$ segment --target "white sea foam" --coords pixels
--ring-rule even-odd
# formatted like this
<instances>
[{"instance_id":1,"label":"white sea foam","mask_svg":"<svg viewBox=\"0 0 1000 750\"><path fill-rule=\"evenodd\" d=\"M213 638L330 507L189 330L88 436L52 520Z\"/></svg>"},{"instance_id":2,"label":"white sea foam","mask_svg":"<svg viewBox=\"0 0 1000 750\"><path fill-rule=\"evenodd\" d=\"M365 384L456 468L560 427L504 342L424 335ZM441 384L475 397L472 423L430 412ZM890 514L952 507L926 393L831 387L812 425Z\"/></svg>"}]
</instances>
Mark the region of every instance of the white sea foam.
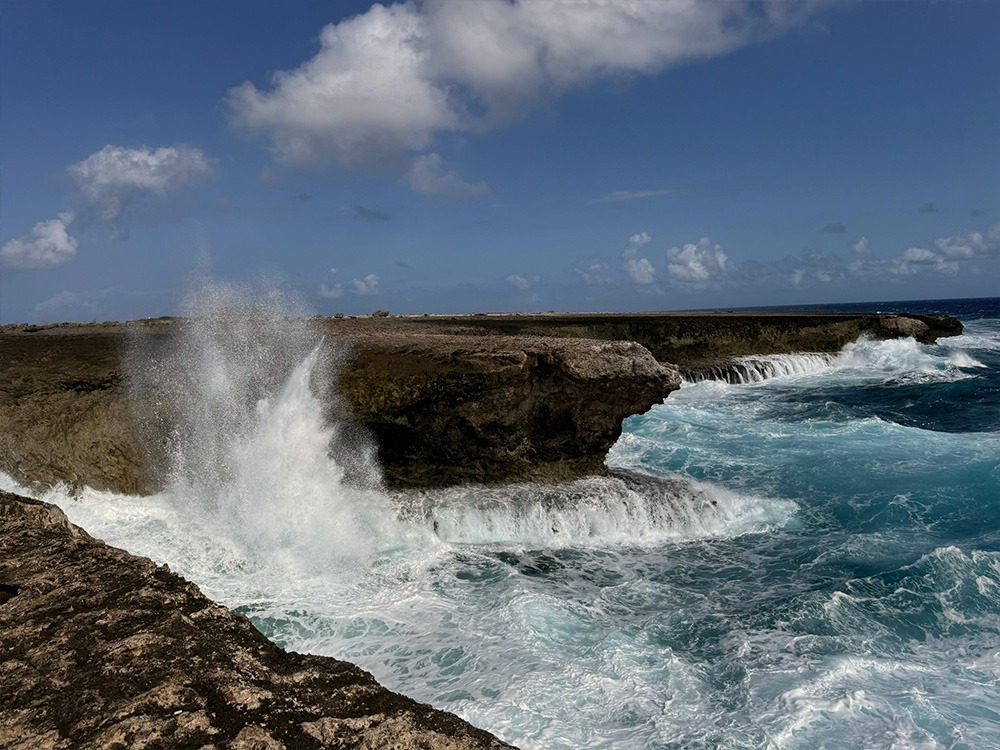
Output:
<instances>
[{"instance_id":1,"label":"white sea foam","mask_svg":"<svg viewBox=\"0 0 1000 750\"><path fill-rule=\"evenodd\" d=\"M939 339L939 345L950 349L967 350L977 350L989 352L995 352L1000 351L1000 321L993 319L984 319L965 322L963 333L958 336Z\"/></svg>"},{"instance_id":2,"label":"white sea foam","mask_svg":"<svg viewBox=\"0 0 1000 750\"><path fill-rule=\"evenodd\" d=\"M942 353L933 347L923 345L911 338L884 340L862 338L844 346L840 352L832 354L818 353L782 354L734 358L729 364L696 371L688 375L688 383L706 380L722 380L737 384L755 384L774 379L798 379L833 373L848 377L904 380L924 382L933 381L951 381L974 377L967 370L985 368L984 364L960 347L948 353Z\"/></svg>"},{"instance_id":3,"label":"white sea foam","mask_svg":"<svg viewBox=\"0 0 1000 750\"><path fill-rule=\"evenodd\" d=\"M403 514L412 521L430 526L441 540L459 544L511 544L544 547L642 545L659 544L665 541L734 536L750 532L761 532L785 524L797 508L792 502L741 495L716 485L679 478L664 480L633 475L627 477L590 478L558 485L517 485L502 487L467 487L399 497Z\"/></svg>"}]
</instances>

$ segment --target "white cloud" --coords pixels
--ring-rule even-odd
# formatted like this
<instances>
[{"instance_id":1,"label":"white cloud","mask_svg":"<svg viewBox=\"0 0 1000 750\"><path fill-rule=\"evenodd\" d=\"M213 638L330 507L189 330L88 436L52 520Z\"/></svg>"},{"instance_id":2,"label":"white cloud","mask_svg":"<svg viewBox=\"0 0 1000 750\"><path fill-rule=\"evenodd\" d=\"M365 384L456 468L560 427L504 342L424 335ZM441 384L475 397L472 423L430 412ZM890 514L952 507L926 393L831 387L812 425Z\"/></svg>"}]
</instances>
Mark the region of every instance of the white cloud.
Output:
<instances>
[{"instance_id":1,"label":"white cloud","mask_svg":"<svg viewBox=\"0 0 1000 750\"><path fill-rule=\"evenodd\" d=\"M532 286L532 282L525 276L517 274L511 274L506 277L506 282L521 290L529 290Z\"/></svg>"},{"instance_id":2,"label":"white cloud","mask_svg":"<svg viewBox=\"0 0 1000 750\"><path fill-rule=\"evenodd\" d=\"M318 54L295 69L277 72L262 90L249 81L228 91L227 101L235 127L269 138L278 161L312 165L332 160L351 167L384 161L393 154L427 150L436 132L480 132L515 120L538 102L597 79L626 74L652 74L679 63L723 54L802 24L819 9L838 0L808 0L796 3L708 2L701 0L632 0L626 3L613 0L428 0L424 2L373 6L366 12L322 29Z\"/></svg>"},{"instance_id":3,"label":"white cloud","mask_svg":"<svg viewBox=\"0 0 1000 750\"><path fill-rule=\"evenodd\" d=\"M646 232L644 231L630 236L629 241L630 245L637 248L646 245L653 238Z\"/></svg>"},{"instance_id":4,"label":"white cloud","mask_svg":"<svg viewBox=\"0 0 1000 750\"><path fill-rule=\"evenodd\" d=\"M860 258L866 258L871 256L871 253L869 245L869 241L867 237L863 236L852 246L853 253Z\"/></svg>"},{"instance_id":5,"label":"white cloud","mask_svg":"<svg viewBox=\"0 0 1000 750\"><path fill-rule=\"evenodd\" d=\"M321 283L319 291L320 296L327 299L338 299L344 297L344 289L343 285L339 283L333 284L329 284L325 281Z\"/></svg>"},{"instance_id":6,"label":"white cloud","mask_svg":"<svg viewBox=\"0 0 1000 750\"><path fill-rule=\"evenodd\" d=\"M205 178L212 173L212 165L200 149L184 146L131 149L119 146L108 145L81 161L68 167L67 171L76 182L82 194L97 210L102 220L109 222L119 217L129 199L136 194L153 192L161 194L185 184Z\"/></svg>"},{"instance_id":7,"label":"white cloud","mask_svg":"<svg viewBox=\"0 0 1000 750\"><path fill-rule=\"evenodd\" d=\"M333 278L337 273L337 268L331 268L327 274L327 278L322 281L319 290L320 296L327 299L338 299L344 296L344 287L342 283L333 283Z\"/></svg>"},{"instance_id":8,"label":"white cloud","mask_svg":"<svg viewBox=\"0 0 1000 750\"><path fill-rule=\"evenodd\" d=\"M13 270L23 270L53 268L67 262L75 255L78 243L67 229L76 217L71 210L59 214L57 218L39 222L33 227L30 238L10 240L0 248L0 266Z\"/></svg>"},{"instance_id":9,"label":"white cloud","mask_svg":"<svg viewBox=\"0 0 1000 750\"><path fill-rule=\"evenodd\" d=\"M229 91L228 100L236 126L269 136L280 161L312 165L332 159L351 166L377 159L387 152L425 149L435 131L461 129L460 119L450 103L447 83L437 80L432 66L430 31L424 14L413 4L375 5L365 13L324 28L320 35L321 48L317 55L296 69L273 74L271 91L260 91L249 81Z\"/></svg>"},{"instance_id":10,"label":"white cloud","mask_svg":"<svg viewBox=\"0 0 1000 750\"><path fill-rule=\"evenodd\" d=\"M76 309L87 312L92 312L97 308L91 299L91 295L77 292L63 291L36 305L33 311L44 319L50 319L59 315L65 310Z\"/></svg>"},{"instance_id":11,"label":"white cloud","mask_svg":"<svg viewBox=\"0 0 1000 750\"><path fill-rule=\"evenodd\" d=\"M824 284L844 279L851 273L857 273L869 267L866 260L857 260L853 266L846 265L844 259L836 255L823 255L808 253L795 260L796 266L789 271L787 275L789 280L793 286L799 287L817 282Z\"/></svg>"},{"instance_id":12,"label":"white cloud","mask_svg":"<svg viewBox=\"0 0 1000 750\"><path fill-rule=\"evenodd\" d=\"M931 263L938 262L941 258L936 254L926 249L914 247L910 247L900 258L909 263Z\"/></svg>"},{"instance_id":13,"label":"white cloud","mask_svg":"<svg viewBox=\"0 0 1000 750\"><path fill-rule=\"evenodd\" d=\"M405 181L414 191L429 195L441 195L455 197L467 197L483 195L490 192L489 185L485 182L471 183L466 182L454 171L445 171L440 155L436 153L428 153L415 158L412 162Z\"/></svg>"},{"instance_id":14,"label":"white cloud","mask_svg":"<svg viewBox=\"0 0 1000 750\"><path fill-rule=\"evenodd\" d=\"M651 241L652 237L644 231L630 236L628 242L628 246L623 253L623 267L630 279L635 283L644 285L655 283L656 275L652 262L647 258L638 256L638 250Z\"/></svg>"},{"instance_id":15,"label":"white cloud","mask_svg":"<svg viewBox=\"0 0 1000 750\"><path fill-rule=\"evenodd\" d=\"M1000 224L997 224L985 233L974 232L936 239L935 245L942 255L950 259L964 259L986 257L1000 254Z\"/></svg>"},{"instance_id":16,"label":"white cloud","mask_svg":"<svg viewBox=\"0 0 1000 750\"><path fill-rule=\"evenodd\" d=\"M1000 257L1000 225L996 225L984 233L976 231L937 239L934 243L935 250L918 247L912 247L886 265L889 274L897 276L940 274L953 276L959 273L962 263L972 261Z\"/></svg>"},{"instance_id":17,"label":"white cloud","mask_svg":"<svg viewBox=\"0 0 1000 750\"><path fill-rule=\"evenodd\" d=\"M725 280L733 270L726 254L718 244L713 245L707 236L694 243L685 244L682 248L674 247L667 250L668 264L668 272L672 281L693 284L705 284Z\"/></svg>"},{"instance_id":18,"label":"white cloud","mask_svg":"<svg viewBox=\"0 0 1000 750\"><path fill-rule=\"evenodd\" d=\"M589 285L609 285L613 283L613 279L611 278L609 266L604 263L594 263L585 269L575 269L577 274L581 277L584 282Z\"/></svg>"},{"instance_id":19,"label":"white cloud","mask_svg":"<svg viewBox=\"0 0 1000 750\"><path fill-rule=\"evenodd\" d=\"M351 281L351 285L354 292L359 295L368 296L378 294L380 290L380 278L375 274L369 274L361 278L355 278Z\"/></svg>"},{"instance_id":20,"label":"white cloud","mask_svg":"<svg viewBox=\"0 0 1000 750\"><path fill-rule=\"evenodd\" d=\"M332 268L328 271L326 279L321 282L319 289L319 296L328 299L339 299L343 297L349 292L359 296L370 296L380 293L380 278L375 274L369 274L361 278L355 277L347 284L335 282L334 278L337 274L337 269Z\"/></svg>"},{"instance_id":21,"label":"white cloud","mask_svg":"<svg viewBox=\"0 0 1000 750\"><path fill-rule=\"evenodd\" d=\"M910 247L902 255L892 260L887 267L889 275L904 276L922 275L932 273L939 273L949 275L955 275L959 269L958 263L946 259L942 254L924 248Z\"/></svg>"},{"instance_id":22,"label":"white cloud","mask_svg":"<svg viewBox=\"0 0 1000 750\"><path fill-rule=\"evenodd\" d=\"M643 257L641 258L626 258L624 262L624 267L631 280L638 284L650 284L656 281L656 277L655 270L651 262L648 258Z\"/></svg>"}]
</instances>

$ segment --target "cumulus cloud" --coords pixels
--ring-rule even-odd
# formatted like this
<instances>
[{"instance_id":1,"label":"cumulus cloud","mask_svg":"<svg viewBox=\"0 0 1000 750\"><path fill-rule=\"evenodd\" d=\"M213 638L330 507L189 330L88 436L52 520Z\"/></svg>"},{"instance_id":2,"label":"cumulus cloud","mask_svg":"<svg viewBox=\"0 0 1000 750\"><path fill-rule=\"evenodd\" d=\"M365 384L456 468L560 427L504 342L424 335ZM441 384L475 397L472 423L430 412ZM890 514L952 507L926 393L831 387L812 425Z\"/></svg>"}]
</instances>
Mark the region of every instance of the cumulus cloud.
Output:
<instances>
[{"instance_id":1,"label":"cumulus cloud","mask_svg":"<svg viewBox=\"0 0 1000 750\"><path fill-rule=\"evenodd\" d=\"M119 217L129 199L138 194L147 193L163 193L189 183L204 179L212 173L212 165L200 149L184 146L161 147L154 150L145 147L137 149L108 145L81 161L68 167L67 171L77 184L82 194L96 209L101 219L109 223Z\"/></svg>"},{"instance_id":2,"label":"cumulus cloud","mask_svg":"<svg viewBox=\"0 0 1000 750\"><path fill-rule=\"evenodd\" d=\"M0 267L12 270L24 270L54 268L68 261L75 255L78 244L76 239L69 234L69 226L76 217L71 210L59 214L56 218L39 222L33 227L30 238L10 240L0 248Z\"/></svg>"},{"instance_id":3,"label":"cumulus cloud","mask_svg":"<svg viewBox=\"0 0 1000 750\"><path fill-rule=\"evenodd\" d=\"M586 284L598 286L613 284L609 266L607 264L598 262L591 264L584 269L575 269L576 272Z\"/></svg>"},{"instance_id":4,"label":"cumulus cloud","mask_svg":"<svg viewBox=\"0 0 1000 750\"><path fill-rule=\"evenodd\" d=\"M486 182L470 183L465 181L454 171L448 171L444 168L441 156L436 153L428 153L415 158L412 162L406 178L407 184L416 192L429 195L441 195L455 197L468 197L488 194L491 190Z\"/></svg>"},{"instance_id":5,"label":"cumulus cloud","mask_svg":"<svg viewBox=\"0 0 1000 750\"><path fill-rule=\"evenodd\" d=\"M319 289L319 295L326 299L341 299L349 292L359 296L370 296L380 293L380 277L373 273L360 278L356 277L346 284L334 281L334 277L338 274L337 269L331 268L328 272L326 277L321 283Z\"/></svg>"},{"instance_id":6,"label":"cumulus cloud","mask_svg":"<svg viewBox=\"0 0 1000 750\"><path fill-rule=\"evenodd\" d=\"M732 268L727 255L718 244L712 244L709 238L703 237L696 243L689 243L681 247L672 247L667 252L669 276L672 282L703 285L724 280L731 274Z\"/></svg>"},{"instance_id":7,"label":"cumulus cloud","mask_svg":"<svg viewBox=\"0 0 1000 750\"><path fill-rule=\"evenodd\" d=\"M835 233L839 234L848 232L846 226L841 222L832 222L827 224L820 230L824 233Z\"/></svg>"},{"instance_id":8,"label":"cumulus cloud","mask_svg":"<svg viewBox=\"0 0 1000 750\"><path fill-rule=\"evenodd\" d=\"M624 267L626 272L631 280L636 283L645 285L654 283L656 280L655 270L650 260L644 257L627 257L624 262Z\"/></svg>"},{"instance_id":9,"label":"cumulus cloud","mask_svg":"<svg viewBox=\"0 0 1000 750\"><path fill-rule=\"evenodd\" d=\"M842 257L834 255L824 255L808 253L795 261L795 266L788 274L788 279L794 287L810 286L816 283L827 284L834 281L845 279L852 273L849 266Z\"/></svg>"},{"instance_id":10,"label":"cumulus cloud","mask_svg":"<svg viewBox=\"0 0 1000 750\"><path fill-rule=\"evenodd\" d=\"M917 208L917 212L921 214L930 214L937 213L938 209L935 203L931 202L927 202L922 204Z\"/></svg>"},{"instance_id":11,"label":"cumulus cloud","mask_svg":"<svg viewBox=\"0 0 1000 750\"><path fill-rule=\"evenodd\" d=\"M899 276L925 275L930 273L950 275L955 275L959 269L958 263L946 260L941 254L923 248L911 247L889 264L888 269L890 273Z\"/></svg>"},{"instance_id":12,"label":"cumulus cloud","mask_svg":"<svg viewBox=\"0 0 1000 750\"><path fill-rule=\"evenodd\" d=\"M363 13L322 29L318 54L295 69L276 72L262 89L248 81L228 91L227 101L234 127L268 138L279 161L308 165L333 161L353 167L384 161L391 155L425 151L437 132L481 132L518 119L536 103L600 78L630 74L652 74L682 62L718 56L805 23L815 12L837 0L809 0L793 3L640 0L629 2L558 0L428 0L422 3L375 5Z\"/></svg>"},{"instance_id":13,"label":"cumulus cloud","mask_svg":"<svg viewBox=\"0 0 1000 750\"><path fill-rule=\"evenodd\" d=\"M351 282L351 286L355 294L366 296L378 294L380 290L380 278L375 274L369 274L361 278L354 278Z\"/></svg>"},{"instance_id":14,"label":"cumulus cloud","mask_svg":"<svg viewBox=\"0 0 1000 750\"><path fill-rule=\"evenodd\" d=\"M268 136L280 161L303 164L321 163L333 159L346 165L359 165L379 158L387 152L426 149L435 131L461 129L460 117L450 102L448 84L437 78L431 53L431 33L425 14L412 3L383 6L377 4L361 15L324 27L320 35L321 48L317 55L294 70L274 73L270 90L259 90L249 81L229 91L228 101L236 127Z\"/></svg>"},{"instance_id":15,"label":"cumulus cloud","mask_svg":"<svg viewBox=\"0 0 1000 750\"><path fill-rule=\"evenodd\" d=\"M976 231L937 239L934 244L938 251L945 257L951 259L966 259L987 257L1000 255L1000 225L999 223L984 233Z\"/></svg>"},{"instance_id":16,"label":"cumulus cloud","mask_svg":"<svg viewBox=\"0 0 1000 750\"><path fill-rule=\"evenodd\" d=\"M345 293L344 285L333 281L338 272L336 268L330 268L326 277L321 283L319 289L320 296L327 299L338 299L343 297Z\"/></svg>"},{"instance_id":17,"label":"cumulus cloud","mask_svg":"<svg viewBox=\"0 0 1000 750\"><path fill-rule=\"evenodd\" d=\"M517 274L511 274L506 277L506 282L521 290L528 290L532 288L532 282L525 276Z\"/></svg>"},{"instance_id":18,"label":"cumulus cloud","mask_svg":"<svg viewBox=\"0 0 1000 750\"><path fill-rule=\"evenodd\" d=\"M866 236L862 236L857 242L852 245L852 250L855 256L859 258L865 258L870 257L871 253L869 245L869 240Z\"/></svg>"},{"instance_id":19,"label":"cumulus cloud","mask_svg":"<svg viewBox=\"0 0 1000 750\"><path fill-rule=\"evenodd\" d=\"M638 248L643 246L650 242L652 238L647 232L641 232L630 236L629 241L630 246Z\"/></svg>"},{"instance_id":20,"label":"cumulus cloud","mask_svg":"<svg viewBox=\"0 0 1000 750\"><path fill-rule=\"evenodd\" d=\"M976 231L939 238L933 244L933 249L917 247L908 248L904 253L891 261L886 267L891 275L902 276L941 274L953 276L959 273L964 262L1000 258L1000 223L985 232Z\"/></svg>"},{"instance_id":21,"label":"cumulus cloud","mask_svg":"<svg viewBox=\"0 0 1000 750\"><path fill-rule=\"evenodd\" d=\"M649 243L653 237L645 231L630 235L627 247L623 253L623 267L628 276L634 283L644 285L653 284L656 280L656 274L653 264L648 258L639 256L639 249Z\"/></svg>"},{"instance_id":22,"label":"cumulus cloud","mask_svg":"<svg viewBox=\"0 0 1000 750\"><path fill-rule=\"evenodd\" d=\"M34 309L35 313L44 319L49 320L59 316L68 310L79 310L85 312L92 312L97 308L91 298L92 295L77 292L63 291L36 305Z\"/></svg>"}]
</instances>

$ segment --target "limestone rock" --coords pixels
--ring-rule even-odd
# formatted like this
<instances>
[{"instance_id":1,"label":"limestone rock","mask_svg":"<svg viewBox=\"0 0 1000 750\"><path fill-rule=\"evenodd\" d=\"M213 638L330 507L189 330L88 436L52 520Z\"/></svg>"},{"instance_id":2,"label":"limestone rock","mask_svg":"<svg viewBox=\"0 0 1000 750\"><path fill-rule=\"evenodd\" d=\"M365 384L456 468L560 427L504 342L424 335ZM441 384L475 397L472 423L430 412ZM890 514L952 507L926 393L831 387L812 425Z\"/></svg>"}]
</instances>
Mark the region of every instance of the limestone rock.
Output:
<instances>
[{"instance_id":1,"label":"limestone rock","mask_svg":"<svg viewBox=\"0 0 1000 750\"><path fill-rule=\"evenodd\" d=\"M711 367L735 357L781 353L833 352L864 334L884 338L913 335L925 343L963 331L960 321L943 316L803 313L652 313L628 314L419 316L318 318L310 322L317 332L351 347L331 391L343 394L343 400L327 404L330 418L345 421L347 433L373 436L389 482L400 486L574 478L604 471L604 456L620 434L622 420L663 400L679 383L677 367ZM172 429L170 397L151 389L135 399L124 355L139 342L150 353L146 368L158 368L156 351L167 348L184 322L160 319L122 324L74 324L0 327L0 469L32 487L47 487L57 482L141 494L162 486L166 440Z\"/></svg>"},{"instance_id":2,"label":"limestone rock","mask_svg":"<svg viewBox=\"0 0 1000 750\"><path fill-rule=\"evenodd\" d=\"M0 748L261 748L445 748L455 750L509 746L453 716L386 690L367 672L336 659L285 652L262 636L247 619L207 600L194 585L154 563L104 544L70 523L59 508L0 491L0 585L15 592L0 607Z\"/></svg>"}]
</instances>

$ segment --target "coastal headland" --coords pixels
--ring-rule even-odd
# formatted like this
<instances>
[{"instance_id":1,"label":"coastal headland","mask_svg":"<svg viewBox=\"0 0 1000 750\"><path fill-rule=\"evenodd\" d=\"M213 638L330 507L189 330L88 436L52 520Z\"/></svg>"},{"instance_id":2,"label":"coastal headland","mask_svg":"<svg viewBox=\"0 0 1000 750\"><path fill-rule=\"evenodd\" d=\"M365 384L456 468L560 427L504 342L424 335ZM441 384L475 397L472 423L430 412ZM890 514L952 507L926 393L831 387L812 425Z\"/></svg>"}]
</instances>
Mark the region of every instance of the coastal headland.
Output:
<instances>
[{"instance_id":1,"label":"coastal headland","mask_svg":"<svg viewBox=\"0 0 1000 750\"><path fill-rule=\"evenodd\" d=\"M440 486L465 482L558 481L604 472L604 456L620 435L623 418L646 411L679 387L682 374L718 366L735 357L800 352L833 352L863 335L881 339L911 336L924 343L962 332L961 322L944 316L910 315L736 312L732 313L557 314L313 318L305 321L318 339L325 337L337 349L326 406L329 418L344 424L348 437L374 444L387 483L392 486ZM162 487L173 420L172 399L142 377L143 372L164 369L167 356L189 323L181 319L165 318L120 323L7 326L0 329L0 469L28 487L44 488L57 483L144 495Z\"/></svg>"}]
</instances>

